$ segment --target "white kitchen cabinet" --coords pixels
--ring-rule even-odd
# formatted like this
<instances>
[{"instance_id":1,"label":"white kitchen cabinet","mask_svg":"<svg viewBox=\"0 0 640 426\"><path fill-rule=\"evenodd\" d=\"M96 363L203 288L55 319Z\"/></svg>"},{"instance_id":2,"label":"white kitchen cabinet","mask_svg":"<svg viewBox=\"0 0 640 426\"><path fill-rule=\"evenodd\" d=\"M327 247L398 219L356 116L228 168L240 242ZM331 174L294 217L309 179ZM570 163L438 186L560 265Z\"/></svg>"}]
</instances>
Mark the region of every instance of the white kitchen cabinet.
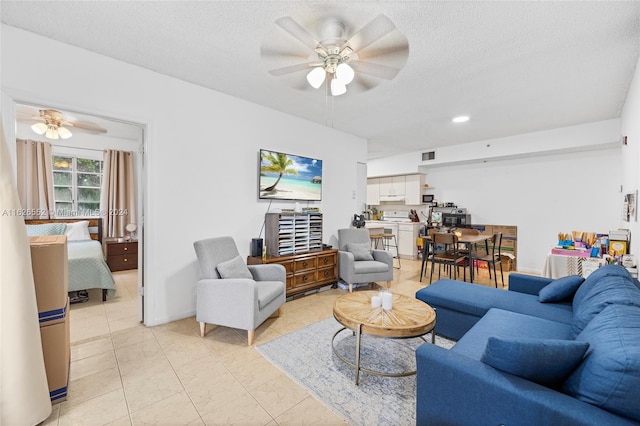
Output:
<instances>
[{"instance_id":1,"label":"white kitchen cabinet","mask_svg":"<svg viewBox=\"0 0 640 426\"><path fill-rule=\"evenodd\" d=\"M422 204L422 191L425 181L425 174L413 174L405 176L405 205L418 205Z\"/></svg>"},{"instance_id":2,"label":"white kitchen cabinet","mask_svg":"<svg viewBox=\"0 0 640 426\"><path fill-rule=\"evenodd\" d=\"M415 260L418 258L418 250L416 241L419 235L419 230L422 223L416 222L412 222L410 223L399 223L398 228L398 250L400 258Z\"/></svg>"},{"instance_id":3,"label":"white kitchen cabinet","mask_svg":"<svg viewBox=\"0 0 640 426\"><path fill-rule=\"evenodd\" d=\"M380 197L380 178L371 178L367 180L367 205L379 205L380 203L379 197Z\"/></svg>"},{"instance_id":4,"label":"white kitchen cabinet","mask_svg":"<svg viewBox=\"0 0 640 426\"><path fill-rule=\"evenodd\" d=\"M406 186L405 176L395 176L389 177L380 178L380 183L379 188L380 192L379 196L401 196L405 195L405 184Z\"/></svg>"}]
</instances>

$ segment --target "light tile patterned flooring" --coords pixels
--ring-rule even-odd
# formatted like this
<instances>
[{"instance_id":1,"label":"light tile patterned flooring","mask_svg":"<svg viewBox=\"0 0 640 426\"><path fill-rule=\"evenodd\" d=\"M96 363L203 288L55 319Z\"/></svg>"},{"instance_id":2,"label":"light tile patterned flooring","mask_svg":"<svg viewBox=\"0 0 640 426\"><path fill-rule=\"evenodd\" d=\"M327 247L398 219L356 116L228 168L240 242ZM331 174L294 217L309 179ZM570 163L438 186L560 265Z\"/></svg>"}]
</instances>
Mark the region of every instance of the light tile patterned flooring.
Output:
<instances>
[{"instance_id":1,"label":"light tile patterned flooring","mask_svg":"<svg viewBox=\"0 0 640 426\"><path fill-rule=\"evenodd\" d=\"M71 367L68 399L53 406L53 412L43 425L231 425L344 425L345 421L277 368L263 358L255 348L246 345L246 331L208 325L206 338L199 337L199 326L193 317L154 327L146 327L137 321L137 271L115 272L117 294L102 304L99 290L90 290L90 302L72 305L70 313L71 341ZM345 290L331 289L296 299L285 304L280 317L268 320L256 330L256 345L331 316L333 303ZM401 260L401 269L395 269L392 291L414 297L416 291L428 284L428 277L419 282L420 261ZM482 285L494 285L486 270L481 270L476 282Z\"/></svg>"}]
</instances>

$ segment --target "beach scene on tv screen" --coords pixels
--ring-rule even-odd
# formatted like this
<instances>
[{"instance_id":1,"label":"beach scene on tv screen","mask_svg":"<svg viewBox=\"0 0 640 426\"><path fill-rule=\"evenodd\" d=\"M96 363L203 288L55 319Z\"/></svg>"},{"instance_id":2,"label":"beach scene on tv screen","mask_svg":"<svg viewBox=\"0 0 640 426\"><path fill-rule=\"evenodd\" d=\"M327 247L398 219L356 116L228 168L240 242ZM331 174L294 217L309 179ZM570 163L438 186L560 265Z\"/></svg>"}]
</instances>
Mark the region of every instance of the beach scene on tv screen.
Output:
<instances>
[{"instance_id":1,"label":"beach scene on tv screen","mask_svg":"<svg viewBox=\"0 0 640 426\"><path fill-rule=\"evenodd\" d=\"M322 160L315 159L272 151L260 150L260 198L296 200L321 201L322 192Z\"/></svg>"}]
</instances>

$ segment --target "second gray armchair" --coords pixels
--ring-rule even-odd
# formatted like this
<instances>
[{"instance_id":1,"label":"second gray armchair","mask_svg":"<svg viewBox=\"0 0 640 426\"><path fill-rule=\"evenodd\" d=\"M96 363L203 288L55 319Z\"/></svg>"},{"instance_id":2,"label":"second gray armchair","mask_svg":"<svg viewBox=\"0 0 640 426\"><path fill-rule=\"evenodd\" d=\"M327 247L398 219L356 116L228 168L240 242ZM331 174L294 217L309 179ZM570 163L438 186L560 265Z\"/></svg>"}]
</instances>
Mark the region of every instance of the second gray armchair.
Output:
<instances>
[{"instance_id":1,"label":"second gray armchair","mask_svg":"<svg viewBox=\"0 0 640 426\"><path fill-rule=\"evenodd\" d=\"M365 283L381 281L386 281L388 288L393 278L393 257L388 251L380 250L371 250L370 234L368 230L363 228L338 229L339 251L339 275L342 280L349 284L349 291L352 292L354 283Z\"/></svg>"},{"instance_id":2,"label":"second gray armchair","mask_svg":"<svg viewBox=\"0 0 640 426\"><path fill-rule=\"evenodd\" d=\"M286 301L285 281L286 277L285 268L280 264L247 265L240 256L234 241L231 237L220 237L196 241L194 245L199 265L200 277L197 286L196 320L200 323L201 336L204 337L207 323L248 330L248 344L252 345L256 328L277 311Z\"/></svg>"}]
</instances>

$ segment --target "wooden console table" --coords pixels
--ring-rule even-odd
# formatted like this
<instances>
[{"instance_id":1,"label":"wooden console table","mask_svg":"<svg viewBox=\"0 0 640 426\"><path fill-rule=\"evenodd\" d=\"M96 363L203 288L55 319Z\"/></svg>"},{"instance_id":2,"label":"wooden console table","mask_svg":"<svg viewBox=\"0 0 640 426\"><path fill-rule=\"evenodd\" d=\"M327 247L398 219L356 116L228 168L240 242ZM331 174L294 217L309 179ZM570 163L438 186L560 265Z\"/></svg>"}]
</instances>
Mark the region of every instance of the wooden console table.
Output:
<instances>
[{"instance_id":1,"label":"wooden console table","mask_svg":"<svg viewBox=\"0 0 640 426\"><path fill-rule=\"evenodd\" d=\"M338 249L328 249L284 256L268 257L263 260L261 257L247 256L247 265L278 263L282 265L286 268L286 295L289 296L324 286L338 281Z\"/></svg>"}]
</instances>

